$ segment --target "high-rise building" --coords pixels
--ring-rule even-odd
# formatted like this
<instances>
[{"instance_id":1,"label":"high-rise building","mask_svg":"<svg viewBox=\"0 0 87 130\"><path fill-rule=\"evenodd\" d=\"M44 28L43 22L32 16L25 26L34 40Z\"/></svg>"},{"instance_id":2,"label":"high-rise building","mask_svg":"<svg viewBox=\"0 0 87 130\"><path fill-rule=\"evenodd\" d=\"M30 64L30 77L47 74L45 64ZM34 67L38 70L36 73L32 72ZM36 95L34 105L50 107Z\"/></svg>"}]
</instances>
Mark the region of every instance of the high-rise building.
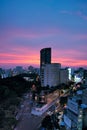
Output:
<instances>
[{"instance_id":1,"label":"high-rise building","mask_svg":"<svg viewBox=\"0 0 87 130\"><path fill-rule=\"evenodd\" d=\"M41 86L44 86L44 68L46 64L51 64L51 48L44 48L40 50L40 74L41 82Z\"/></svg>"},{"instance_id":2,"label":"high-rise building","mask_svg":"<svg viewBox=\"0 0 87 130\"><path fill-rule=\"evenodd\" d=\"M41 67L46 64L51 64L51 48L43 48L42 50L41 48L40 55L40 67Z\"/></svg>"}]
</instances>

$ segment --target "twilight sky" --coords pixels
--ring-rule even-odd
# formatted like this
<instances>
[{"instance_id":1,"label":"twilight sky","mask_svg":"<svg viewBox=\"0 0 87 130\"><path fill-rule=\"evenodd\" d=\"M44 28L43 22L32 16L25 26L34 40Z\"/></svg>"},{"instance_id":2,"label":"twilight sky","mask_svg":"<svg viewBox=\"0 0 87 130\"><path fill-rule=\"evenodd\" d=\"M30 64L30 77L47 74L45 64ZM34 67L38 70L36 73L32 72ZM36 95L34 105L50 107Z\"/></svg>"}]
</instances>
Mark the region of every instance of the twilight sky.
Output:
<instances>
[{"instance_id":1,"label":"twilight sky","mask_svg":"<svg viewBox=\"0 0 87 130\"><path fill-rule=\"evenodd\" d=\"M61 63L63 67L64 66L87 67L87 0L0 0L0 67L5 66L10 67L18 65L27 66L32 65L35 67L39 67L40 59L40 51L42 48L51 47L52 49L52 62L56 63L54 62Z\"/></svg>"}]
</instances>

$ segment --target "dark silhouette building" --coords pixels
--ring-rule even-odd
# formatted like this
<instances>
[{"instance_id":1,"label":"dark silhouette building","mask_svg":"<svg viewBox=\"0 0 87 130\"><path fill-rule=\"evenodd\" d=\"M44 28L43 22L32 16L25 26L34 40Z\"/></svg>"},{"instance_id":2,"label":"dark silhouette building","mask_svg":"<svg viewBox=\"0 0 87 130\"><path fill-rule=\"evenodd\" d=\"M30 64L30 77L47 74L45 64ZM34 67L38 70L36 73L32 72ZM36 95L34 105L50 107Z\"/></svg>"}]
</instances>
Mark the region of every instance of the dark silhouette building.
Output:
<instances>
[{"instance_id":1,"label":"dark silhouette building","mask_svg":"<svg viewBox=\"0 0 87 130\"><path fill-rule=\"evenodd\" d=\"M41 48L40 55L40 67L41 67L46 64L51 64L51 48L43 48L42 50Z\"/></svg>"}]
</instances>

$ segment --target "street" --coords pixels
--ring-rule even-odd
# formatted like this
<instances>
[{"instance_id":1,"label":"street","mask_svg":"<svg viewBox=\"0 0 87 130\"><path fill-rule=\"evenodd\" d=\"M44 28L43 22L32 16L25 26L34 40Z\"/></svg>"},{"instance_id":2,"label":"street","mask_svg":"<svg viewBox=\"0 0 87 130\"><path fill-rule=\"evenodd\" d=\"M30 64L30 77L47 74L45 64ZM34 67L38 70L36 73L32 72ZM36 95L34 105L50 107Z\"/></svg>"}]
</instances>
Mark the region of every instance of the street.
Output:
<instances>
[{"instance_id":1,"label":"street","mask_svg":"<svg viewBox=\"0 0 87 130\"><path fill-rule=\"evenodd\" d=\"M22 105L20 106L22 106L17 116L19 121L18 122L18 123L14 130L38 130L40 125L41 119L42 121L43 116L35 116L31 114L32 104L32 102L30 100L30 96L28 93L28 97L24 99L24 101Z\"/></svg>"},{"instance_id":2,"label":"street","mask_svg":"<svg viewBox=\"0 0 87 130\"><path fill-rule=\"evenodd\" d=\"M41 117L37 117L32 115L30 113L28 114L23 115L22 119L21 119L16 128L16 130L38 130L41 120Z\"/></svg>"},{"instance_id":3,"label":"street","mask_svg":"<svg viewBox=\"0 0 87 130\"><path fill-rule=\"evenodd\" d=\"M15 129L13 130L38 130L41 124L42 119L43 119L46 114L46 112L40 116L36 116L31 114L31 110L33 105L32 104L30 97L30 93L28 93L21 106L22 106L17 116L18 116L19 119L17 120L19 120L17 125ZM48 104L50 104L48 105L53 104L53 100L54 102L54 104L57 100L57 98L60 99L58 98L59 94L56 93L58 92L54 92L54 94L49 94L47 98L48 103L47 101ZM50 108L49 109L50 111Z\"/></svg>"}]
</instances>

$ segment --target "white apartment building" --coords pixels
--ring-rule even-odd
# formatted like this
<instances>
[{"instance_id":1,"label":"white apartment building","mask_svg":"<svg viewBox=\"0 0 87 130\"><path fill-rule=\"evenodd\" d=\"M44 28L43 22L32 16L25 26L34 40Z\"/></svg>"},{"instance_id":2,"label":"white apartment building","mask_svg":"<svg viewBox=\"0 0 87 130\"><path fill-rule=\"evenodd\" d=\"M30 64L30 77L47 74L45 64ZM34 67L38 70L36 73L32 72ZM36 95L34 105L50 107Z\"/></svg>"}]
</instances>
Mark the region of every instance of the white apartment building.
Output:
<instances>
[{"instance_id":1,"label":"white apartment building","mask_svg":"<svg viewBox=\"0 0 87 130\"><path fill-rule=\"evenodd\" d=\"M80 90L80 93L78 92L79 93L74 96L68 98L67 107L64 113L64 121L66 128L66 130L83 130L83 128L87 128L87 105L82 102L82 97L84 96L82 91L82 94L80 94L81 92Z\"/></svg>"},{"instance_id":2,"label":"white apartment building","mask_svg":"<svg viewBox=\"0 0 87 130\"><path fill-rule=\"evenodd\" d=\"M50 85L48 86L50 87L57 86L59 84L60 80L60 74L61 64L59 63L52 63L50 64L46 64L44 70L44 82L43 80L44 86Z\"/></svg>"}]
</instances>

